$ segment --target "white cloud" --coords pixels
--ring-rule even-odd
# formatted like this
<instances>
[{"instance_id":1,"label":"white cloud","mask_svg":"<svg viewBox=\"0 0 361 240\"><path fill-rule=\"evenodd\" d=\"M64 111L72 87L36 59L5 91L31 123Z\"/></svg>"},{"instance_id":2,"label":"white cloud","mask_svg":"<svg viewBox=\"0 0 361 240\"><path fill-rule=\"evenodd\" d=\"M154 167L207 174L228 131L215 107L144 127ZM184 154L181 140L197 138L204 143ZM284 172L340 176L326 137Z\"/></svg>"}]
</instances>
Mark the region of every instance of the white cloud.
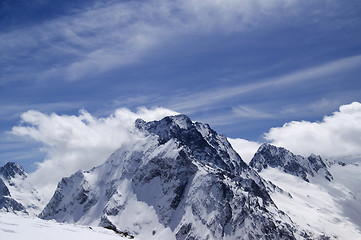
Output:
<instances>
[{"instance_id":1,"label":"white cloud","mask_svg":"<svg viewBox=\"0 0 361 240\"><path fill-rule=\"evenodd\" d=\"M265 139L275 145L284 147L295 153L303 155L308 155L311 153L319 154L326 157L339 158L346 159L361 156L361 103L357 102L354 102L350 104L341 106L338 111L329 116L325 116L321 122L298 121L294 121L284 124L282 127L272 128L265 135Z\"/></svg>"},{"instance_id":2,"label":"white cloud","mask_svg":"<svg viewBox=\"0 0 361 240\"><path fill-rule=\"evenodd\" d=\"M180 5L183 12L192 23L192 26L202 31L210 31L215 29L225 31L242 31L257 27L262 24L265 25L276 22L281 15L290 13L286 9L294 7L297 3L297 1L283 0L270 1L260 0L245 0L241 1L237 0L206 0L202 1L192 0L183 1Z\"/></svg>"},{"instance_id":3,"label":"white cloud","mask_svg":"<svg viewBox=\"0 0 361 240\"><path fill-rule=\"evenodd\" d=\"M54 113L49 115L37 111L31 110L21 114L22 124L12 128L12 134L22 137L27 137L40 143L47 155L46 159L38 164L38 168L31 176L35 183L40 187L53 189L57 181L62 177L70 175L79 169L88 169L100 164L116 149L126 142L132 141L136 137L129 132L133 130L134 119L141 118L147 121L156 120L168 115L173 115L178 113L162 108L151 109L139 108L135 113L129 110L122 107L106 118L98 118L83 110L77 115L58 115ZM272 128L265 135L265 139L275 145L284 147L297 154L306 155L314 153L327 157L344 158L353 158L361 156L361 103L356 102L341 106L339 110L331 115L326 117L320 122L294 121L286 124L282 127ZM228 139L234 149L238 152L245 162L249 162L261 143L238 139Z\"/></svg>"},{"instance_id":4,"label":"white cloud","mask_svg":"<svg viewBox=\"0 0 361 240\"><path fill-rule=\"evenodd\" d=\"M31 63L31 67L21 66L21 71L15 68L3 79L21 79L25 76L46 79L51 79L56 76L71 80L77 80L96 73L137 62L153 48L162 45L166 47L163 43L180 39L184 35L194 34L198 35L211 32L218 34L264 28L273 24L287 24L294 18L308 19L304 14L309 12L310 6L304 7L302 1L290 0L277 0L273 1L263 0L228 0L224 1L216 0L199 1L195 0L169 1L165 0L152 0L148 1L129 1L113 3L105 7L96 7L73 14L19 29L3 34L0 38L0 50L4 56L0 61L8 64L13 61L16 67L22 56L30 56L37 61ZM47 65L53 58L60 59L66 59L66 61L57 61L51 66ZM320 10L318 14L325 14L319 6L324 6L322 3L312 6ZM12 55L16 52L22 55ZM47 68L42 68L43 64Z\"/></svg>"},{"instance_id":5,"label":"white cloud","mask_svg":"<svg viewBox=\"0 0 361 240\"><path fill-rule=\"evenodd\" d=\"M260 147L261 143L250 141L243 139L238 138L234 139L228 138L228 140L232 146L235 151L239 154L244 161L248 164L258 149Z\"/></svg>"},{"instance_id":6,"label":"white cloud","mask_svg":"<svg viewBox=\"0 0 361 240\"><path fill-rule=\"evenodd\" d=\"M79 116L71 115L58 115L54 113L48 115L37 111L31 110L21 114L22 124L12 128L12 134L23 137L28 137L39 142L43 145L43 149L47 154L46 159L42 162L38 163L38 168L31 176L35 184L39 187L49 187L52 189L61 178L69 175L80 169L89 169L100 164L105 161L107 157L124 143L130 141L137 137L130 133L134 127L134 122L137 118L141 118L146 121L157 120L165 116L177 114L176 112L162 108L149 109L143 108L139 108L135 113L125 108L121 108L116 110L113 114L105 118L96 118L84 110L80 111Z\"/></svg>"}]
</instances>

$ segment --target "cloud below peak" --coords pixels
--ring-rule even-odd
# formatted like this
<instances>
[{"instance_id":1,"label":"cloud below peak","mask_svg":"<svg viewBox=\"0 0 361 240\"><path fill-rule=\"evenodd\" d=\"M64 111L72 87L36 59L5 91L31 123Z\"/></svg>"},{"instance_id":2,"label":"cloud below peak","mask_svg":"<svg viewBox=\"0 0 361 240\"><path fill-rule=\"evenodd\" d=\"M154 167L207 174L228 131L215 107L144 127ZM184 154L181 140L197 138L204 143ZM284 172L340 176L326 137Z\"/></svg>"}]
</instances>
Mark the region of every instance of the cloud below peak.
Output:
<instances>
[{"instance_id":1,"label":"cloud below peak","mask_svg":"<svg viewBox=\"0 0 361 240\"><path fill-rule=\"evenodd\" d=\"M325 116L322 121L318 122L300 121L293 121L285 124L281 127L271 128L265 135L265 139L275 145L284 147L298 154L307 155L312 153L319 154L326 157L339 158L346 158L361 157L361 103L357 102L354 102L350 104L341 106L338 111L329 116Z\"/></svg>"},{"instance_id":2,"label":"cloud below peak","mask_svg":"<svg viewBox=\"0 0 361 240\"><path fill-rule=\"evenodd\" d=\"M31 176L36 184L42 187L54 186L62 177L70 175L80 169L89 169L104 162L108 156L123 144L132 141L136 136L130 133L134 128L134 122L137 118L141 118L146 121L159 120L165 116L178 114L176 112L163 108L153 108L155 109L139 108L135 113L125 108L120 108L108 117L102 118L98 118L83 110L81 110L78 116L72 115L60 115L53 113L49 115L33 110L27 111L21 115L22 123L21 125L13 127L11 133L17 136L26 137L41 143L42 149L47 154L46 159L38 164L38 168ZM48 179L44 183L43 179Z\"/></svg>"},{"instance_id":3,"label":"cloud below peak","mask_svg":"<svg viewBox=\"0 0 361 240\"><path fill-rule=\"evenodd\" d=\"M39 163L36 171L30 175L39 188L53 187L62 177L67 176L80 169L89 169L104 162L108 156L123 144L138 140L138 136L134 134L134 122L138 117L147 121L158 120L166 116L178 113L164 108L156 108L152 109L140 108L135 112L125 108L116 109L113 114L103 118L96 117L82 109L78 116L72 115L45 114L38 111L30 110L21 115L22 123L12 129L11 133L17 136L29 138L38 142L42 145L42 149L46 154L45 160ZM281 127L271 128L264 136L265 140L277 146L284 147L297 154L306 156L313 153L326 157L346 160L361 156L361 124L361 103L355 102L347 105L343 105L331 115L325 116L321 122L299 121L293 121L285 124ZM249 162L261 143L238 139L229 139L230 143L246 162Z\"/></svg>"}]
</instances>

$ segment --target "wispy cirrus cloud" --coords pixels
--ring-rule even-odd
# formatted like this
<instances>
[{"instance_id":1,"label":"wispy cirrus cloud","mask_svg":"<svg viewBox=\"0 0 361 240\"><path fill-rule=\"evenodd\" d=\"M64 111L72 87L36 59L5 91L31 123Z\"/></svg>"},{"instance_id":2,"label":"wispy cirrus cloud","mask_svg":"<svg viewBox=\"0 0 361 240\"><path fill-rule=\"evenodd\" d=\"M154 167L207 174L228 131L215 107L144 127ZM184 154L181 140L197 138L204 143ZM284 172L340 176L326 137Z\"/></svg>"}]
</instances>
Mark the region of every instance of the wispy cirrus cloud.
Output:
<instances>
[{"instance_id":1,"label":"wispy cirrus cloud","mask_svg":"<svg viewBox=\"0 0 361 240\"><path fill-rule=\"evenodd\" d=\"M302 116L310 116L317 115L321 112L326 113L334 111L334 109L338 109L338 108L343 102L347 102L348 101L342 98L338 99L338 97L334 96L331 98L322 98L315 101L310 102L306 104L305 103L299 104L290 104L286 106L279 109L278 115L283 116L293 116L297 117Z\"/></svg>"},{"instance_id":2,"label":"wispy cirrus cloud","mask_svg":"<svg viewBox=\"0 0 361 240\"><path fill-rule=\"evenodd\" d=\"M242 118L261 119L275 118L274 114L269 113L247 106L238 105L238 106L232 108L233 113L238 117Z\"/></svg>"},{"instance_id":3,"label":"wispy cirrus cloud","mask_svg":"<svg viewBox=\"0 0 361 240\"><path fill-rule=\"evenodd\" d=\"M287 74L267 79L258 80L253 83L248 84L225 87L221 89L214 89L188 95L176 97L174 103L169 106L171 108L183 112L191 112L196 111L201 108L214 107L226 100L239 96L250 93L278 88L289 88L292 84L305 83L312 84L313 80L318 83L323 82L326 84L331 76L345 72L354 69L359 69L361 66L361 55L348 57L325 63L315 67L303 69ZM246 112L251 112L256 110L251 110L246 107L239 113L245 115ZM237 111L237 107L234 107L235 111Z\"/></svg>"},{"instance_id":4,"label":"wispy cirrus cloud","mask_svg":"<svg viewBox=\"0 0 361 240\"><path fill-rule=\"evenodd\" d=\"M196 34L240 32L254 29L265 28L273 24L285 24L284 18L297 19L307 12L303 1L291 0L279 0L275 1L253 0L239 1L233 0L221 1L215 0L197 1L193 0L179 1L153 0L149 1L135 1L113 2L109 5L95 4L92 8L88 9L5 33L0 36L1 65L6 66L1 69L3 82L22 79L54 79L79 80L106 71L138 62L152 49L159 47L166 47L166 42L178 41L183 35Z\"/></svg>"}]
</instances>

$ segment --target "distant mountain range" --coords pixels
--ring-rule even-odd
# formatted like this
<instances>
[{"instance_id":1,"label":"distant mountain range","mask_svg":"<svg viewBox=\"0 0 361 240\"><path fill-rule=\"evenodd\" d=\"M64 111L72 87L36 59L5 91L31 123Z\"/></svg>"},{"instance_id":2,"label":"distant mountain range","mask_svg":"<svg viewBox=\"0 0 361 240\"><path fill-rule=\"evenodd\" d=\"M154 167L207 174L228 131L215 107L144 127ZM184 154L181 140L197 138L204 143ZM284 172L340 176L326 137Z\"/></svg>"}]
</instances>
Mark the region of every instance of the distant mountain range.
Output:
<instances>
[{"instance_id":1,"label":"distant mountain range","mask_svg":"<svg viewBox=\"0 0 361 240\"><path fill-rule=\"evenodd\" d=\"M18 164L8 163L0 169L0 210L10 212L38 215L41 219L54 219L59 222L64 222L105 227L129 236L135 236L140 239L320 239L361 239L361 203L358 188L351 179L360 179L361 167L356 164L345 164L324 160L320 156L312 155L307 158L296 155L285 149L268 144L264 144L258 149L248 166L232 147L225 136L219 135L206 124L191 121L186 115L164 117L161 121L148 122L138 119L135 123L137 140L123 145L108 158L103 164L88 171L80 170L69 177L65 177L60 181L52 198L46 205L28 180L26 172Z\"/></svg>"}]
</instances>

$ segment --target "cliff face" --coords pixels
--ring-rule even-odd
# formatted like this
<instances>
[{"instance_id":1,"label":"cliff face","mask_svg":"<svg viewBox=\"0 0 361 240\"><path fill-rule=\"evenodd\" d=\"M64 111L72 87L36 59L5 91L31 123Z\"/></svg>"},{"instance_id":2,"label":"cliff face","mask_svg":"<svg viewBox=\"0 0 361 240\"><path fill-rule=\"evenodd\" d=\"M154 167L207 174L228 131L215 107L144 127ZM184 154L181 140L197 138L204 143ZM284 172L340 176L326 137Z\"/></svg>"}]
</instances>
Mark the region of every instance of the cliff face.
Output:
<instances>
[{"instance_id":1,"label":"cliff face","mask_svg":"<svg viewBox=\"0 0 361 240\"><path fill-rule=\"evenodd\" d=\"M306 158L296 155L284 148L278 147L265 143L258 150L250 162L250 166L260 172L264 169L269 167L274 168L279 168L286 173L288 173L300 177L309 183L311 177L318 175L320 175L330 181L334 178L329 171L325 163L320 156L317 156L313 154Z\"/></svg>"}]
</instances>

